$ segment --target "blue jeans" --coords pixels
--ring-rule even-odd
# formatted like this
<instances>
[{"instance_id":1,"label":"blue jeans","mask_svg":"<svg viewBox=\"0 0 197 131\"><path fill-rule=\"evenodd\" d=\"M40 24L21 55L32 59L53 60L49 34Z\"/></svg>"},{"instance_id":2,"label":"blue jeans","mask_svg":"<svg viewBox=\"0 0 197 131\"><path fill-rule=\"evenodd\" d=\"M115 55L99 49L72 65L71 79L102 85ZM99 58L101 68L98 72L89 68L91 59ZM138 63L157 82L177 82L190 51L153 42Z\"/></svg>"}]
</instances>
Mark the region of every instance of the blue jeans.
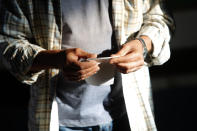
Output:
<instances>
[{"instance_id":1,"label":"blue jeans","mask_svg":"<svg viewBox=\"0 0 197 131\"><path fill-rule=\"evenodd\" d=\"M61 126L59 127L59 131L112 131L112 123L110 123L108 124L95 126L87 127L67 127Z\"/></svg>"},{"instance_id":2,"label":"blue jeans","mask_svg":"<svg viewBox=\"0 0 197 131\"><path fill-rule=\"evenodd\" d=\"M112 122L108 124L95 126L89 127L73 127L69 128L69 127L60 126L60 127L59 131L131 131L129 124L128 118L127 115L124 115L124 116L120 118L115 120Z\"/></svg>"}]
</instances>

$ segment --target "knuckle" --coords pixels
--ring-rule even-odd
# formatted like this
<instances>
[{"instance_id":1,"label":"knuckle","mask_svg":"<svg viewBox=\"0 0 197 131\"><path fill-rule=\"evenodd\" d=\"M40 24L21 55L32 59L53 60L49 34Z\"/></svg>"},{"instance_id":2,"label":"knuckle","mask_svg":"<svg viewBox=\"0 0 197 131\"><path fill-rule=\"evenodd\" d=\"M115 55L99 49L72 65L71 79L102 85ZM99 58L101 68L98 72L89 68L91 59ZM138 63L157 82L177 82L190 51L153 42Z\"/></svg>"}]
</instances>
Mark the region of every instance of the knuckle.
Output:
<instances>
[{"instance_id":1,"label":"knuckle","mask_svg":"<svg viewBox=\"0 0 197 131\"><path fill-rule=\"evenodd\" d=\"M98 66L97 65L96 72L100 70L100 67Z\"/></svg>"},{"instance_id":2,"label":"knuckle","mask_svg":"<svg viewBox=\"0 0 197 131\"><path fill-rule=\"evenodd\" d=\"M129 46L126 44L125 43L122 47L122 48L127 49Z\"/></svg>"},{"instance_id":3,"label":"knuckle","mask_svg":"<svg viewBox=\"0 0 197 131\"><path fill-rule=\"evenodd\" d=\"M144 60L140 60L139 63L140 66L144 65Z\"/></svg>"},{"instance_id":4,"label":"knuckle","mask_svg":"<svg viewBox=\"0 0 197 131\"><path fill-rule=\"evenodd\" d=\"M97 66L94 66L92 70L94 71L98 71L100 69L99 66L95 65Z\"/></svg>"},{"instance_id":5,"label":"knuckle","mask_svg":"<svg viewBox=\"0 0 197 131\"><path fill-rule=\"evenodd\" d=\"M75 48L75 53L78 54L82 51L81 50L80 48Z\"/></svg>"},{"instance_id":6,"label":"knuckle","mask_svg":"<svg viewBox=\"0 0 197 131\"><path fill-rule=\"evenodd\" d=\"M144 60L143 54L139 54L141 55L139 56L141 60Z\"/></svg>"},{"instance_id":7,"label":"knuckle","mask_svg":"<svg viewBox=\"0 0 197 131\"><path fill-rule=\"evenodd\" d=\"M85 71L81 70L79 72L79 77L84 75L85 73Z\"/></svg>"},{"instance_id":8,"label":"knuckle","mask_svg":"<svg viewBox=\"0 0 197 131\"><path fill-rule=\"evenodd\" d=\"M126 74L130 73L130 70L128 70L127 69Z\"/></svg>"},{"instance_id":9,"label":"knuckle","mask_svg":"<svg viewBox=\"0 0 197 131\"><path fill-rule=\"evenodd\" d=\"M127 65L122 65L122 68L125 70L129 70L131 65L131 64Z\"/></svg>"},{"instance_id":10,"label":"knuckle","mask_svg":"<svg viewBox=\"0 0 197 131\"><path fill-rule=\"evenodd\" d=\"M135 52L135 57L137 57L139 59L143 59L143 54L138 52Z\"/></svg>"},{"instance_id":11,"label":"knuckle","mask_svg":"<svg viewBox=\"0 0 197 131\"><path fill-rule=\"evenodd\" d=\"M78 66L81 71L83 70L84 66L80 64Z\"/></svg>"},{"instance_id":12,"label":"knuckle","mask_svg":"<svg viewBox=\"0 0 197 131\"><path fill-rule=\"evenodd\" d=\"M75 79L78 81L80 81L82 78L82 76L80 75Z\"/></svg>"}]
</instances>

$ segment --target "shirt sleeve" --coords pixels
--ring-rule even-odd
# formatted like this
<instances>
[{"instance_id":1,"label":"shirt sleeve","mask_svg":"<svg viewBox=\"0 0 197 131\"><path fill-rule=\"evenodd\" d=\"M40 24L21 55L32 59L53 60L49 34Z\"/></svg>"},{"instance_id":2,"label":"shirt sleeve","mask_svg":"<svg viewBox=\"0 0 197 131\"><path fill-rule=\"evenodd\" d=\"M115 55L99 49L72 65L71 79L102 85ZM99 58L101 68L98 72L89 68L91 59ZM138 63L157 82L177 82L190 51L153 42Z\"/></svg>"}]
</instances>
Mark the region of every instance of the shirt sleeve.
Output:
<instances>
[{"instance_id":1,"label":"shirt sleeve","mask_svg":"<svg viewBox=\"0 0 197 131\"><path fill-rule=\"evenodd\" d=\"M145 5L145 11L146 11L143 16L143 23L142 27L139 32L137 36L138 37L143 35L147 36L151 39L153 44L153 48L151 64L154 65L160 65L166 62L170 57L170 47L169 43L171 38L171 29L174 29L174 23L172 18L167 11L166 7L164 5L164 1L150 0L146 0L148 1L144 3ZM146 5L150 5L148 6L146 6Z\"/></svg>"},{"instance_id":2,"label":"shirt sleeve","mask_svg":"<svg viewBox=\"0 0 197 131\"><path fill-rule=\"evenodd\" d=\"M44 49L39 46L35 44L33 44L33 36L31 31L30 26L28 21L16 0L7 1L5 0L1 7L0 16L0 55L2 59L2 62L6 69L9 71L20 81L27 84L31 84L35 82L37 78L42 71L35 73L29 73L32 64L34 59L38 53Z\"/></svg>"}]
</instances>

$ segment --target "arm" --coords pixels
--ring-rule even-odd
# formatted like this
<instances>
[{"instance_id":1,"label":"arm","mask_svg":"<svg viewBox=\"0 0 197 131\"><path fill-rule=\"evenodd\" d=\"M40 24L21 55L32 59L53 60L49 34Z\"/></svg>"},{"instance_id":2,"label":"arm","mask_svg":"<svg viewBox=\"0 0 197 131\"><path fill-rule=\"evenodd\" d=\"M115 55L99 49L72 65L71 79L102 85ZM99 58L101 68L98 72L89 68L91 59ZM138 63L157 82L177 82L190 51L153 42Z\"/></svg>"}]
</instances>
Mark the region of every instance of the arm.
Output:
<instances>
[{"instance_id":1,"label":"arm","mask_svg":"<svg viewBox=\"0 0 197 131\"><path fill-rule=\"evenodd\" d=\"M61 69L63 65L64 57L65 57L62 51L60 50L46 50L39 52L35 58L30 69L31 72L39 72L40 70L49 69L55 68L57 69Z\"/></svg>"},{"instance_id":2,"label":"arm","mask_svg":"<svg viewBox=\"0 0 197 131\"><path fill-rule=\"evenodd\" d=\"M30 26L27 19L24 15L17 1L15 0L8 0L10 1L3 0L2 3L0 14L0 49L2 61L5 66L16 78L22 82L27 84L31 84L36 81L37 75L42 72L32 73L28 73L29 70L35 57L40 51L45 50L31 41L33 37L33 36L31 32Z\"/></svg>"},{"instance_id":3,"label":"arm","mask_svg":"<svg viewBox=\"0 0 197 131\"><path fill-rule=\"evenodd\" d=\"M78 81L83 80L96 73L99 69L98 63L94 61L80 62L80 58L86 58L84 59L91 58L95 58L98 56L95 54L93 54L86 52L79 48L72 48L74 49L58 50L51 50L41 51L35 58L31 67L30 71L35 72L45 69L52 69L50 68L62 69L64 74L65 78L72 81Z\"/></svg>"},{"instance_id":4,"label":"arm","mask_svg":"<svg viewBox=\"0 0 197 131\"><path fill-rule=\"evenodd\" d=\"M34 39L34 35L32 34L32 30L28 20L24 14L24 9L22 10L17 0L7 0L9 1L4 0L3 7L0 12L0 20L1 18L0 25L0 54L3 60L3 63L8 70L20 81L27 84L31 84L35 82L40 74L44 72L42 70L53 68L62 69L66 70L71 69L64 74L67 76L70 70L70 74L74 74L78 73L81 75L77 75L81 78L72 78L75 80L79 80L87 78L98 70L98 67L95 62L88 62L80 63L78 60L79 57L95 57L95 55L88 55L90 54L79 49L63 50L46 50L37 44ZM73 69L73 65L78 69ZM26 13L28 14L28 10ZM88 68L93 67L90 69Z\"/></svg>"},{"instance_id":5,"label":"arm","mask_svg":"<svg viewBox=\"0 0 197 131\"><path fill-rule=\"evenodd\" d=\"M145 0L145 5L149 5L150 6L145 6L144 11L145 11L143 15L143 24L137 36L138 37L142 36L146 36L150 38L152 42L152 46L151 61L150 65L160 65L166 62L170 57L170 48L169 43L171 38L171 34L174 30L174 28L175 28L173 19L169 12L166 5L165 0Z\"/></svg>"},{"instance_id":6,"label":"arm","mask_svg":"<svg viewBox=\"0 0 197 131\"><path fill-rule=\"evenodd\" d=\"M169 42L170 40L170 28L173 27L173 22L172 20L161 7L162 3L154 2L156 3L150 3L153 1L149 0L151 1L146 0L145 4L149 5L149 9L148 6L144 6L146 7L143 17L143 23L141 28L137 36L137 37L141 37L145 42L150 55L151 55L151 60L149 64L155 65L159 65L162 64L168 60L170 56ZM122 57L114 59L111 60L111 64L115 64L120 71L120 72L125 73L136 71L144 65L143 52L143 48L141 44L138 40L132 40L123 45L123 46L118 53L114 54L117 55L122 56Z\"/></svg>"}]
</instances>

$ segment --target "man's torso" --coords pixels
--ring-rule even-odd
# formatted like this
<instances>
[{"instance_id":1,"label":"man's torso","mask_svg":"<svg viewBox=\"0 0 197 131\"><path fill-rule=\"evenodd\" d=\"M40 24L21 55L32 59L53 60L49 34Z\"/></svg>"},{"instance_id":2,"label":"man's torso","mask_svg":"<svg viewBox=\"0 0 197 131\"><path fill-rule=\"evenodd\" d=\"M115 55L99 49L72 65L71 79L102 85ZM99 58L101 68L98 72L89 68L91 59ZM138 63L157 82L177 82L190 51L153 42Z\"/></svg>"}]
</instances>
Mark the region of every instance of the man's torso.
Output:
<instances>
[{"instance_id":1,"label":"man's torso","mask_svg":"<svg viewBox=\"0 0 197 131\"><path fill-rule=\"evenodd\" d=\"M112 114L114 115L118 110L117 106L122 105L120 106L124 106L124 101L122 96L121 83L120 77L118 77L114 80L118 80L115 85L99 86L88 85L85 81L77 82L65 81L65 80L60 72L58 85L57 90L57 99L59 111L59 115L60 125L69 126L71 127L76 126L92 126L105 123L112 121ZM62 44L62 48L81 48L88 52L95 53L101 56L109 56L115 50L112 47L112 31L113 33L109 13L109 4L112 4L107 0L71 0L62 0L63 31ZM112 99L111 95L116 96L117 94L118 92L120 96L117 96L117 99ZM115 104L114 100L119 102L119 105ZM119 115L115 116L119 118ZM114 109L112 110L112 106ZM123 113L119 113L120 115ZM123 108L120 109L124 110Z\"/></svg>"}]
</instances>

